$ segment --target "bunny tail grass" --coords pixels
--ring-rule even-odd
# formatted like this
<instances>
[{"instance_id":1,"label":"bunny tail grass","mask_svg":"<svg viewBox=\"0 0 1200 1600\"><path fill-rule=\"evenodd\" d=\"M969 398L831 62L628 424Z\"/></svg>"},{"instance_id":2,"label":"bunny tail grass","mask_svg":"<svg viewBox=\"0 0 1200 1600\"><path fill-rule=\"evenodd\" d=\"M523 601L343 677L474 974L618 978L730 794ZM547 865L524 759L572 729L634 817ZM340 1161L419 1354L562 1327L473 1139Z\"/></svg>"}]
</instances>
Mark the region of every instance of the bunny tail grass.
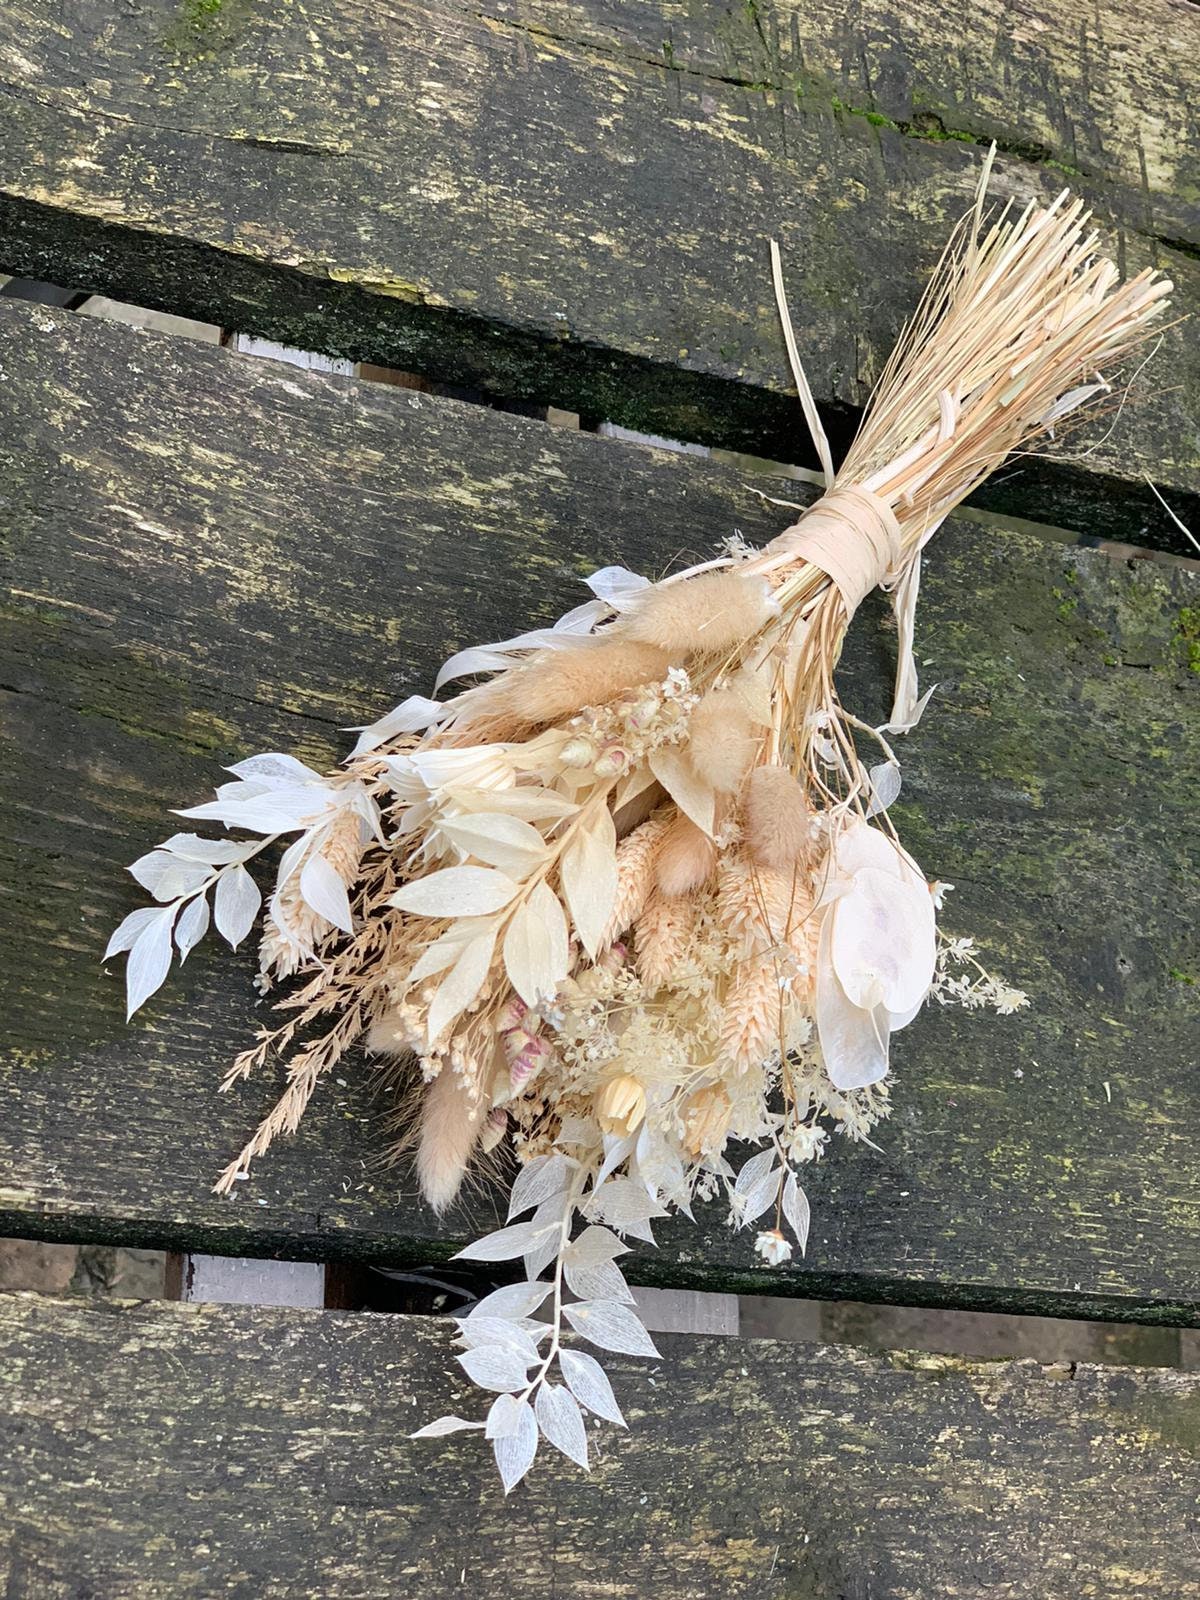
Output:
<instances>
[{"instance_id":1,"label":"bunny tail grass","mask_svg":"<svg viewBox=\"0 0 1200 1600\"><path fill-rule=\"evenodd\" d=\"M447 1066L429 1086L423 1097L416 1168L422 1194L438 1215L443 1214L457 1196L481 1131L483 1119L473 1109L457 1074Z\"/></svg>"}]
</instances>

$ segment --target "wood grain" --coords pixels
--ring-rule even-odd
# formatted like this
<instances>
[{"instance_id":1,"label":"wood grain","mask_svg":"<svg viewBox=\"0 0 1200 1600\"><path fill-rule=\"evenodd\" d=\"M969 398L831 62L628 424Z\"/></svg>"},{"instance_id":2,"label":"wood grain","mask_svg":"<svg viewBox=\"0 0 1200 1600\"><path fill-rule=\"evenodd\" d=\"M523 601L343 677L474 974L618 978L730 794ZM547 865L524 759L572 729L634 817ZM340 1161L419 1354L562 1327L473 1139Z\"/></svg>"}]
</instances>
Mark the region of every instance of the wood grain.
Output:
<instances>
[{"instance_id":1,"label":"wood grain","mask_svg":"<svg viewBox=\"0 0 1200 1600\"><path fill-rule=\"evenodd\" d=\"M556 404L647 431L795 460L806 453L770 291L765 241L779 238L804 358L835 435L843 441L975 180L983 141L1001 135L996 196L1049 197L1069 178L1094 204L1103 237L1129 272L1152 260L1172 272L1183 313L1200 305L1193 66L1200 48L1200 12L1179 0L1150 0L1149 10L1104 0L1083 17L1065 0L958 8L949 52L942 5L761 3L492 0L488 3L317 0L302 7L159 0L113 9L19 0L0 11L0 268L92 288L305 348L393 365L510 398ZM1200 322L1175 330L1107 437L1092 440L1085 462L1030 463L993 481L979 503L1094 533L1185 548L1142 479L1150 470L1185 519L1200 523Z\"/></svg>"},{"instance_id":2,"label":"wood grain","mask_svg":"<svg viewBox=\"0 0 1200 1600\"><path fill-rule=\"evenodd\" d=\"M495 1212L486 1190L440 1227L414 1199L409 1174L379 1167L387 1099L357 1058L321 1089L298 1139L278 1146L231 1203L212 1198L208 1185L277 1093L277 1073L218 1097L219 1076L257 1021L249 955L201 948L132 1028L123 1024L120 973L98 964L109 930L140 896L122 868L172 829L168 809L206 797L222 765L263 747L289 750L327 766L349 748L340 732L425 686L450 650L551 618L579 598L583 573L613 560L651 571L705 554L734 529L759 542L788 520L726 468L382 386L324 376L36 307L0 305L0 526L9 592L1 620L5 1051L0 1069L0 1225L11 1233L249 1254L410 1261L442 1256ZM633 1261L638 1280L721 1291L786 1292L1181 1322L1200 1320L1195 1240L1200 1220L1200 962L1195 925L1199 587L1195 574L957 524L937 536L923 585L917 651L938 694L906 748L900 830L928 873L957 884L945 923L979 939L985 960L1032 994L1032 1010L1009 1020L948 1011L924 1016L896 1042L896 1116L880 1130L881 1151L837 1144L811 1176L814 1225L808 1259L772 1274L711 1207ZM867 607L853 630L843 682L848 703L870 718L885 711L894 647L878 607Z\"/></svg>"},{"instance_id":3,"label":"wood grain","mask_svg":"<svg viewBox=\"0 0 1200 1600\"><path fill-rule=\"evenodd\" d=\"M589 1478L548 1451L506 1502L478 1434L410 1442L412 1428L450 1409L472 1416L479 1401L452 1377L451 1329L437 1320L237 1307L74 1303L29 1296L0 1298L5 1403L0 1413L0 1580L7 1595L53 1600L160 1600L411 1597L423 1600L485 1591L520 1600L730 1600L992 1600L999 1595L1054 1600L1189 1600L1200 1593L1194 1506L1200 1487L1200 1374L1000 1362L727 1339L660 1336L661 1362L612 1359L613 1380L631 1429L590 1432L593 1470Z\"/></svg>"}]
</instances>

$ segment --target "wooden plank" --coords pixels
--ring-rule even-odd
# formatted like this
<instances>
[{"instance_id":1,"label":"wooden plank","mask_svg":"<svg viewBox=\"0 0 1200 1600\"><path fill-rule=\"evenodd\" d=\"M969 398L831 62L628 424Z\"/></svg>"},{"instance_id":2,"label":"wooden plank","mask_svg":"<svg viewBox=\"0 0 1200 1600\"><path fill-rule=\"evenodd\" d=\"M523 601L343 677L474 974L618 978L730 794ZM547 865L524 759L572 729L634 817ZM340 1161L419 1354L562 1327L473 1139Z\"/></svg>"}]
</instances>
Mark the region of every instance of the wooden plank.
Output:
<instances>
[{"instance_id":1,"label":"wooden plank","mask_svg":"<svg viewBox=\"0 0 1200 1600\"><path fill-rule=\"evenodd\" d=\"M1000 1594L1051 1600L1127 1600L1134 1594L1181 1600L1200 1595L1195 1521L1200 1374L995 1362L812 1346L798 1362L793 1345L663 1336L661 1362L613 1361L614 1384L632 1427L591 1433L591 1477L548 1455L506 1501L477 1435L411 1442L406 1436L421 1420L475 1403L448 1374L451 1330L437 1320L157 1303L99 1307L26 1295L0 1300L6 1402L0 1414L0 1486L7 1509L0 1532L0 1575L8 1595L164 1600L229 1593L273 1600L301 1593L346 1600L404 1593L425 1600L478 1592L588 1600L602 1595L827 1600L989 1600Z\"/></svg>"},{"instance_id":2,"label":"wooden plank","mask_svg":"<svg viewBox=\"0 0 1200 1600\"><path fill-rule=\"evenodd\" d=\"M956 53L946 55L944 6L870 2L848 23L839 4L643 4L397 0L382 10L338 0L297 7L188 7L160 0L116 11L21 0L0 12L0 80L7 116L0 152L0 266L142 301L302 348L380 363L676 438L795 459L805 450L766 271L766 238L779 237L805 360L836 436L844 437L955 217L965 208L988 134L1047 158L1005 155L997 165L996 194L1050 197L1068 174L1095 206L1106 239L1129 271L1153 260L1172 271L1183 312L1200 304L1192 67L1200 48L1200 12L1178 0L1148 0L1149 10L1104 0L1082 20L1068 0L1037 0L1008 25L999 0L953 13ZM1181 536L1145 488L1143 468L1177 492L1180 515L1200 523L1196 397L1200 389L1200 320L1169 335L1150 382L1083 463L1030 463L992 483L980 503L1093 532L1182 547Z\"/></svg>"},{"instance_id":3,"label":"wooden plank","mask_svg":"<svg viewBox=\"0 0 1200 1600\"><path fill-rule=\"evenodd\" d=\"M554 37L618 56L639 56L675 71L755 83L835 106L840 113L934 142L998 143L1000 150L1060 172L1065 180L1100 178L1122 192L1126 216L1171 242L1196 244L1200 234L1200 120L1195 101L1195 51L1200 28L1186 0L1156 0L1134 10L1117 0L1103 0L1085 11L1066 0L983 0L950 15L943 0L858 0L850 8L835 0L760 0L737 7L714 4L631 4L620 0L499 0L484 11L511 28L542 29Z\"/></svg>"},{"instance_id":4,"label":"wooden plank","mask_svg":"<svg viewBox=\"0 0 1200 1600\"><path fill-rule=\"evenodd\" d=\"M11 1040L0 1070L0 1228L50 1238L119 1240L221 1254L415 1261L441 1256L492 1214L486 1194L440 1229L414 1201L408 1174L380 1169L384 1103L356 1060L323 1087L298 1140L279 1146L232 1202L214 1200L208 1184L278 1092L269 1074L224 1097L215 1093L224 1066L255 1025L251 956L201 948L132 1029L123 1023L120 975L97 964L109 930L139 896L122 867L170 829L166 808L204 797L224 763L261 748L291 749L322 766L346 752L340 733L425 684L449 650L553 617L579 596L581 573L617 559L648 570L707 553L734 528L761 542L787 520L727 468L405 391L297 370L47 310L0 305L0 523L12 592L3 613L4 754L5 1020ZM957 525L937 537L922 590L918 646L936 701L906 748L901 830L928 872L958 884L948 926L979 937L987 960L1032 993L1032 1012L1007 1021L948 1011L920 1019L897 1044L896 1116L879 1134L883 1152L840 1144L812 1175L813 1229L808 1260L772 1274L713 1207L634 1259L640 1281L726 1292L774 1291L1182 1322L1199 1319L1200 1074L1195 1071L1200 968L1194 913L1199 676L1194 670L1200 589L1195 573ZM876 606L855 624L845 670L847 699L868 717L885 711L893 648Z\"/></svg>"}]
</instances>

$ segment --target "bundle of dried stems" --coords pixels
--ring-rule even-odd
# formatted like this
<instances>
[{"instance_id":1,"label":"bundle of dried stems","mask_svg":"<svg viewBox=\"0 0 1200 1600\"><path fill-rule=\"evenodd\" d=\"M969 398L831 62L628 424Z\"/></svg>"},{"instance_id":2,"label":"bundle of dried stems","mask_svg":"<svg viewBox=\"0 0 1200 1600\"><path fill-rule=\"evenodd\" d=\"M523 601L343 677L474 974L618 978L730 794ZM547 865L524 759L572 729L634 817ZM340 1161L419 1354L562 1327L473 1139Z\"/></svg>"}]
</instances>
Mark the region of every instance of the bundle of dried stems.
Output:
<instances>
[{"instance_id":1,"label":"bundle of dried stems","mask_svg":"<svg viewBox=\"0 0 1200 1600\"><path fill-rule=\"evenodd\" d=\"M616 1262L624 1236L652 1240L652 1219L723 1189L740 1227L768 1217L755 1248L772 1264L805 1247L809 1214L797 1170L821 1155L831 1128L861 1140L888 1111L889 1041L930 998L1011 1012L1025 1001L975 964L971 943L938 935L940 893L901 846L887 815L900 778L889 740L921 715L911 644L922 549L948 513L1005 458L1111 393L1104 375L1144 340L1171 287L1150 271L1123 285L1070 196L983 222L988 159L974 207L954 232L916 316L891 357L855 443L837 474L798 358L772 253L788 352L828 485L822 498L762 551L731 542L721 558L655 583L611 567L589 580L595 597L548 628L453 657L437 681L477 680L445 701L413 697L364 731L343 771L325 777L280 753L239 762L215 800L181 815L223 823L237 838L176 834L130 869L158 902L127 917L107 952L127 951L131 1013L207 930L211 897L217 927L236 947L261 908L247 860L288 837L265 918L260 985L301 976L280 1004L285 1020L234 1063L225 1086L290 1047L284 1095L216 1185L228 1192L278 1133L294 1131L317 1083L354 1043L415 1063L417 1165L424 1194L438 1210L452 1202L471 1160L508 1140L520 1160L508 1225L462 1252L475 1260L524 1260L527 1280L489 1295L460 1325L466 1375L496 1396L485 1421L444 1418L423 1433L484 1428L508 1489L529 1467L541 1436L586 1466L584 1410L620 1422L620 1411L596 1359L562 1342L566 1327L601 1349L654 1354ZM900 664L891 719L873 730L841 707L833 679L844 636L861 598L878 584L891 591L899 623ZM729 1154L738 1142L762 1147L735 1172Z\"/></svg>"}]
</instances>

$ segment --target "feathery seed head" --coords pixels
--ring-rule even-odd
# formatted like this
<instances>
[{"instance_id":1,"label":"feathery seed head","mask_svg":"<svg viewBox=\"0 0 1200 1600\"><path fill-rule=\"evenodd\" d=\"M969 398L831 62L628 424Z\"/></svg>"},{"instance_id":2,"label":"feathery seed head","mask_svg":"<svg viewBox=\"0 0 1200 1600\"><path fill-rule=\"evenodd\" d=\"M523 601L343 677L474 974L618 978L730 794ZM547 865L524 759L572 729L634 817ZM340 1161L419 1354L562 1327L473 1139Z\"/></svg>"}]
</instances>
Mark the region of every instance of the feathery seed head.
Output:
<instances>
[{"instance_id":1,"label":"feathery seed head","mask_svg":"<svg viewBox=\"0 0 1200 1600\"><path fill-rule=\"evenodd\" d=\"M753 637L778 609L767 584L761 578L728 572L709 572L687 579L655 585L642 594L618 627L629 638L670 652L673 657L690 654L714 654Z\"/></svg>"},{"instance_id":2,"label":"feathery seed head","mask_svg":"<svg viewBox=\"0 0 1200 1600\"><path fill-rule=\"evenodd\" d=\"M668 899L678 898L696 889L710 877L716 865L716 847L714 841L681 812L670 825L659 846L655 864L655 878L660 895Z\"/></svg>"},{"instance_id":3,"label":"feathery seed head","mask_svg":"<svg viewBox=\"0 0 1200 1600\"><path fill-rule=\"evenodd\" d=\"M688 748L694 769L719 792L732 793L739 788L758 750L759 738L749 722L741 696L730 687L709 691L692 713Z\"/></svg>"},{"instance_id":4,"label":"feathery seed head","mask_svg":"<svg viewBox=\"0 0 1200 1600\"><path fill-rule=\"evenodd\" d=\"M811 844L811 814L804 788L787 768L775 765L755 767L748 782L744 804L746 842L756 863L765 868L786 869L807 860Z\"/></svg>"}]
</instances>

